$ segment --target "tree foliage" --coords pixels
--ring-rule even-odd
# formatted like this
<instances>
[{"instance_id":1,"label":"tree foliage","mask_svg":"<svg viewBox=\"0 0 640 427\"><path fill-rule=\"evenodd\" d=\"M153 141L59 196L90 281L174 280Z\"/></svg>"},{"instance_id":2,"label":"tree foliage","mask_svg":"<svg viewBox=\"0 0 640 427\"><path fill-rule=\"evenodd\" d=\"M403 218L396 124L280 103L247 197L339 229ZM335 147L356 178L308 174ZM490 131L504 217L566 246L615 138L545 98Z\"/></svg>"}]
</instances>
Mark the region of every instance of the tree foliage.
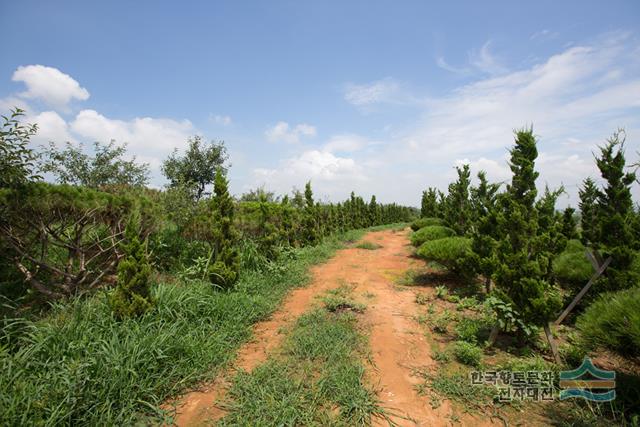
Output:
<instances>
[{"instance_id":1,"label":"tree foliage","mask_svg":"<svg viewBox=\"0 0 640 427\"><path fill-rule=\"evenodd\" d=\"M24 110L16 108L11 110L9 116L2 116L3 122L0 128L0 188L14 188L25 184L39 177L35 172L36 166L37 155L29 146L30 138L36 134L37 130L37 125L25 125L20 122L24 114Z\"/></svg>"},{"instance_id":2,"label":"tree foliage","mask_svg":"<svg viewBox=\"0 0 640 427\"><path fill-rule=\"evenodd\" d=\"M220 169L226 173L226 169L224 165L228 158L227 152L223 142L217 143L213 142L209 144L203 142L201 136L194 136L188 140L189 147L183 156L179 155L177 149L163 162L162 171L165 176L170 182L170 187L181 186L187 186L193 188L193 197L198 200L207 193L205 191L207 185L213 183L216 176L216 171Z\"/></svg>"},{"instance_id":3,"label":"tree foliage","mask_svg":"<svg viewBox=\"0 0 640 427\"><path fill-rule=\"evenodd\" d=\"M538 156L535 138L531 129L516 131L515 145L511 150L510 168L513 174L511 184L507 186L506 192L499 197L499 210L497 216L497 234L499 238L496 253L496 265L494 277L497 288L497 295L506 303L513 307L525 324L542 325L547 322L557 313L561 303L559 295L547 280L550 254L542 244L544 230L540 229L539 212L535 202L537 193L535 183L539 173L535 171L535 161Z\"/></svg>"},{"instance_id":4,"label":"tree foliage","mask_svg":"<svg viewBox=\"0 0 640 427\"><path fill-rule=\"evenodd\" d=\"M239 276L240 260L236 244L238 238L234 223L234 202L228 191L228 183L225 172L222 168L218 168L215 176L214 185L214 196L212 199L212 258L207 272L211 282L223 288L230 288L235 284Z\"/></svg>"},{"instance_id":5,"label":"tree foliage","mask_svg":"<svg viewBox=\"0 0 640 427\"><path fill-rule=\"evenodd\" d=\"M123 256L117 267L117 287L109 294L108 302L116 317L120 319L139 316L143 314L153 306L150 290L149 278L151 273L151 268L144 244L140 240L140 220L138 214L133 214L127 224L124 233L124 238L120 245Z\"/></svg>"}]
</instances>

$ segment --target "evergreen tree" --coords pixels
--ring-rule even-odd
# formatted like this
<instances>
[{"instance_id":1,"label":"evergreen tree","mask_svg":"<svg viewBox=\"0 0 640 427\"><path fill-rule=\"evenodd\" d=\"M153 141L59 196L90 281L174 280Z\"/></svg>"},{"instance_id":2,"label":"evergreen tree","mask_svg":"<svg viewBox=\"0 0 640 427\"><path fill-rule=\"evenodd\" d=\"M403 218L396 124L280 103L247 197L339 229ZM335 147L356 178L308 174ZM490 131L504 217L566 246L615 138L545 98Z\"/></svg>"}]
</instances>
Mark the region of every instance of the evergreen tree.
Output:
<instances>
[{"instance_id":1,"label":"evergreen tree","mask_svg":"<svg viewBox=\"0 0 640 427\"><path fill-rule=\"evenodd\" d=\"M449 226L462 236L469 230L471 213L469 196L470 176L469 164L465 164L462 168L456 167L458 177L457 181L449 185L449 193L446 199L446 213L445 220Z\"/></svg>"},{"instance_id":2,"label":"evergreen tree","mask_svg":"<svg viewBox=\"0 0 640 427\"><path fill-rule=\"evenodd\" d=\"M583 187L579 191L579 197L580 199L579 206L581 214L581 226L582 232L581 239L584 245L592 245L597 239L597 215L598 207L597 205L599 192L593 180L590 177L584 180Z\"/></svg>"},{"instance_id":3,"label":"evergreen tree","mask_svg":"<svg viewBox=\"0 0 640 427\"><path fill-rule=\"evenodd\" d=\"M270 213L269 204L267 201L267 197L264 193L259 195L259 212L260 212L258 224L258 246L260 253L270 260L276 259L278 254L276 248L277 247L279 238L277 230L275 226L270 219L274 216Z\"/></svg>"},{"instance_id":4,"label":"evergreen tree","mask_svg":"<svg viewBox=\"0 0 640 427\"><path fill-rule=\"evenodd\" d=\"M108 295L108 302L116 317L120 319L142 315L151 308L153 304L150 293L149 277L151 273L151 268L145 248L139 239L140 217L135 214L129 220L125 229L124 240L120 247L125 257L120 260L117 269L117 287Z\"/></svg>"},{"instance_id":5,"label":"evergreen tree","mask_svg":"<svg viewBox=\"0 0 640 427\"><path fill-rule=\"evenodd\" d=\"M606 184L604 188L598 194L596 235L595 248L601 250L604 256L612 256L612 261L605 273L602 281L604 289L611 290L623 289L637 284L640 278L637 273L630 268L634 258L633 245L633 235L630 224L634 212L630 188L636 177L634 172L625 172L626 163L624 149L625 137L623 131L617 131L600 150L600 157L596 159L596 163Z\"/></svg>"},{"instance_id":6,"label":"evergreen tree","mask_svg":"<svg viewBox=\"0 0 640 427\"><path fill-rule=\"evenodd\" d=\"M305 184L304 198L305 202L304 207L302 225L302 240L305 244L312 245L316 244L320 239L318 231L318 228L316 212L316 206L313 198L313 194L310 181Z\"/></svg>"},{"instance_id":7,"label":"evergreen tree","mask_svg":"<svg viewBox=\"0 0 640 427\"><path fill-rule=\"evenodd\" d=\"M517 131L515 145L511 150L510 168L513 174L511 184L507 186L507 191L499 197L499 211L497 217L497 233L500 239L496 251L496 263L494 277L498 297L504 302L510 305L517 314L520 320L518 328L526 336L530 331L527 324L542 325L549 321L557 312L561 305L560 296L545 279L547 273L546 269L550 255L539 243L541 231L539 227L538 214L535 204L537 192L535 184L538 174L535 170L535 162L537 155L536 140L531 129Z\"/></svg>"},{"instance_id":8,"label":"evergreen tree","mask_svg":"<svg viewBox=\"0 0 640 427\"><path fill-rule=\"evenodd\" d=\"M379 207L376 200L376 196L372 195L368 208L369 218L369 226L372 226L379 225L380 221L380 216Z\"/></svg>"},{"instance_id":9,"label":"evergreen tree","mask_svg":"<svg viewBox=\"0 0 640 427\"><path fill-rule=\"evenodd\" d=\"M228 191L228 182L223 169L218 167L214 181L214 196L212 200L213 215L212 238L213 245L212 250L212 258L208 270L208 275L211 282L216 285L223 288L230 288L235 284L239 277L240 259L236 246L237 240L237 233L234 222L234 202Z\"/></svg>"},{"instance_id":10,"label":"evergreen tree","mask_svg":"<svg viewBox=\"0 0 640 427\"><path fill-rule=\"evenodd\" d=\"M568 239L575 239L578 237L577 226L577 222L575 218L575 209L571 207L567 207L563 212L562 217L562 234Z\"/></svg>"},{"instance_id":11,"label":"evergreen tree","mask_svg":"<svg viewBox=\"0 0 640 427\"><path fill-rule=\"evenodd\" d=\"M421 217L438 217L438 198L437 189L431 187L422 192L421 211Z\"/></svg>"},{"instance_id":12,"label":"evergreen tree","mask_svg":"<svg viewBox=\"0 0 640 427\"><path fill-rule=\"evenodd\" d=\"M490 282L494 269L494 254L496 246L497 232L496 200L500 184L490 184L487 179L484 171L478 172L479 186L471 189L471 202L473 209L472 244L472 248L475 258L474 263L476 271L485 277L485 286L488 293L490 290Z\"/></svg>"},{"instance_id":13,"label":"evergreen tree","mask_svg":"<svg viewBox=\"0 0 640 427\"><path fill-rule=\"evenodd\" d=\"M554 256L562 252L566 246L567 240L562 231L563 224L561 215L556 211L555 206L558 198L564 191L564 186L554 191L549 190L548 186L545 186L545 191L542 197L536 203L536 208L538 216L538 231L539 235L538 244L541 251L546 254L546 266L542 269L545 271L544 278L549 281L553 280L552 262Z\"/></svg>"}]
</instances>

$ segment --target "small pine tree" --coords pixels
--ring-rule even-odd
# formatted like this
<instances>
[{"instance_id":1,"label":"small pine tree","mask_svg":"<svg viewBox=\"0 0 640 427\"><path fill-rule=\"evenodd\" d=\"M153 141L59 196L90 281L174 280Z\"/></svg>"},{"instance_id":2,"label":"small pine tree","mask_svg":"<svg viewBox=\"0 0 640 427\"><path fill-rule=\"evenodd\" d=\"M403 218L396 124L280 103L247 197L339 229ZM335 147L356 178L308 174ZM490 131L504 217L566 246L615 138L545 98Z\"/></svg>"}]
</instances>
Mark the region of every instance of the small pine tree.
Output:
<instances>
[{"instance_id":1,"label":"small pine tree","mask_svg":"<svg viewBox=\"0 0 640 427\"><path fill-rule=\"evenodd\" d=\"M426 191L423 191L421 205L421 217L438 217L438 196L437 189L429 187Z\"/></svg>"},{"instance_id":2,"label":"small pine tree","mask_svg":"<svg viewBox=\"0 0 640 427\"><path fill-rule=\"evenodd\" d=\"M149 277L151 273L151 269L145 247L141 242L138 234L140 226L140 220L138 215L134 214L129 220L125 229L124 240L120 247L125 256L120 261L117 268L117 284L115 289L109 294L108 299L109 304L116 317L120 319L139 316L143 314L154 306L150 293Z\"/></svg>"},{"instance_id":3,"label":"small pine tree","mask_svg":"<svg viewBox=\"0 0 640 427\"><path fill-rule=\"evenodd\" d=\"M561 215L556 211L555 206L558 198L564 191L564 186L554 191L549 190L548 186L545 186L545 191L542 197L536 203L536 208L538 216L538 246L544 255L547 264L542 267L545 272L543 277L550 282L553 280L552 262L554 256L560 254L566 246L567 239L562 232L563 223Z\"/></svg>"},{"instance_id":4,"label":"small pine tree","mask_svg":"<svg viewBox=\"0 0 640 427\"><path fill-rule=\"evenodd\" d=\"M601 289L612 290L624 289L636 285L640 279L639 275L630 268L634 258L633 245L633 235L630 225L631 220L634 213L630 187L637 177L634 172L625 172L626 163L624 149L625 136L623 131L618 131L600 148L601 154L596 163L606 184L604 188L598 194L595 248L603 252L603 256L612 256L612 261L603 277Z\"/></svg>"},{"instance_id":5,"label":"small pine tree","mask_svg":"<svg viewBox=\"0 0 640 427\"><path fill-rule=\"evenodd\" d=\"M276 228L272 221L273 216L270 211L268 202L265 194L260 194L259 199L259 206L258 237L258 246L260 253L270 260L275 260L278 254L277 247L279 240L279 236Z\"/></svg>"},{"instance_id":6,"label":"small pine tree","mask_svg":"<svg viewBox=\"0 0 640 427\"><path fill-rule=\"evenodd\" d=\"M567 207L563 212L562 217L562 234L568 239L575 239L578 237L577 226L577 222L575 218L575 209L571 207Z\"/></svg>"},{"instance_id":7,"label":"small pine tree","mask_svg":"<svg viewBox=\"0 0 640 427\"><path fill-rule=\"evenodd\" d=\"M497 232L496 201L500 183L489 184L484 171L478 172L479 186L471 189L471 202L473 209L472 240L472 249L475 257L474 264L476 271L485 277L485 286L488 293L490 290L490 280L492 276L494 268L494 254L496 246Z\"/></svg>"},{"instance_id":8,"label":"small pine tree","mask_svg":"<svg viewBox=\"0 0 640 427\"><path fill-rule=\"evenodd\" d=\"M597 205L599 192L593 180L590 177L584 180L583 187L579 191L579 197L580 199L579 206L581 214L581 227L582 231L581 236L581 241L586 245L592 245L597 239L597 215L598 207Z\"/></svg>"},{"instance_id":9,"label":"small pine tree","mask_svg":"<svg viewBox=\"0 0 640 427\"><path fill-rule=\"evenodd\" d=\"M208 276L210 281L214 284L222 288L231 288L239 278L240 258L236 247L237 237L237 233L234 223L234 203L228 191L228 182L222 168L217 169L214 181L214 196L212 199L213 220L212 233L212 258L208 270Z\"/></svg>"},{"instance_id":10,"label":"small pine tree","mask_svg":"<svg viewBox=\"0 0 640 427\"><path fill-rule=\"evenodd\" d=\"M376 196L372 195L368 208L369 218L369 226L374 226L379 224L380 222L380 216L379 207L376 200Z\"/></svg>"},{"instance_id":11,"label":"small pine tree","mask_svg":"<svg viewBox=\"0 0 640 427\"><path fill-rule=\"evenodd\" d=\"M550 255L540 243L540 234L545 231L539 229L538 214L535 204L537 192L535 184L538 174L535 170L535 162L537 155L536 140L531 129L517 131L515 145L510 151L511 156L510 167L513 174L511 184L507 186L507 191L499 197L499 211L497 217L497 233L500 238L496 251L496 263L494 277L497 289L497 296L515 310L521 321L520 336L526 336L530 331L526 325L543 325L555 315L561 306L560 296L545 278L547 274L546 269Z\"/></svg>"},{"instance_id":12,"label":"small pine tree","mask_svg":"<svg viewBox=\"0 0 640 427\"><path fill-rule=\"evenodd\" d=\"M305 184L304 201L304 206L302 222L302 240L305 244L312 245L318 243L320 239L318 231L318 226L316 208L315 203L313 198L313 194L310 181Z\"/></svg>"},{"instance_id":13,"label":"small pine tree","mask_svg":"<svg viewBox=\"0 0 640 427\"><path fill-rule=\"evenodd\" d=\"M457 181L449 185L449 193L446 199L446 213L445 220L449 226L462 236L469 230L471 213L469 197L470 175L469 165L465 164L462 168L456 167L458 177Z\"/></svg>"}]
</instances>

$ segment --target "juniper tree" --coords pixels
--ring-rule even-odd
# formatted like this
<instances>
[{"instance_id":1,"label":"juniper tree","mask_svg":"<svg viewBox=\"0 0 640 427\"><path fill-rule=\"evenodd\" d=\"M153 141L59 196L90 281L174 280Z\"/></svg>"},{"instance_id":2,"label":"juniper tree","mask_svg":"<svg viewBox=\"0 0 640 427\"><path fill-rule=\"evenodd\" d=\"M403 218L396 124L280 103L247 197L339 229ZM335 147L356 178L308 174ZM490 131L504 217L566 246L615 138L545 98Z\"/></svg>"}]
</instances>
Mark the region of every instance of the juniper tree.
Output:
<instances>
[{"instance_id":1,"label":"juniper tree","mask_svg":"<svg viewBox=\"0 0 640 427\"><path fill-rule=\"evenodd\" d=\"M496 263L494 277L498 297L513 308L521 321L519 331L526 335L528 331L527 324L542 325L547 323L557 312L561 304L560 296L545 279L548 262L550 255L540 244L540 235L545 231L540 229L537 210L535 204L537 193L535 182L539 174L535 170L535 161L538 154L532 128L516 131L515 145L510 151L510 168L513 173L511 183L499 198L499 210L497 216L497 233L499 239L496 251Z\"/></svg>"},{"instance_id":2,"label":"juniper tree","mask_svg":"<svg viewBox=\"0 0 640 427\"><path fill-rule=\"evenodd\" d=\"M421 209L421 217L438 217L438 196L437 189L431 187L422 192Z\"/></svg>"},{"instance_id":3,"label":"juniper tree","mask_svg":"<svg viewBox=\"0 0 640 427\"><path fill-rule=\"evenodd\" d=\"M600 149L600 157L596 158L596 163L605 182L604 188L598 191L595 236L594 247L602 251L603 255L612 257L612 261L605 273L602 283L602 288L609 290L623 289L637 284L640 277L630 268L634 258L633 245L633 235L630 225L630 220L633 213L633 206L630 188L636 177L635 172L625 172L626 163L624 149L625 135L623 131L617 131Z\"/></svg>"},{"instance_id":4,"label":"juniper tree","mask_svg":"<svg viewBox=\"0 0 640 427\"><path fill-rule=\"evenodd\" d=\"M558 255L566 246L567 239L562 232L562 219L560 214L556 211L555 207L558 197L565 192L564 187L552 191L546 186L542 197L535 204L538 216L538 228L539 236L538 245L543 251L548 253L546 256L546 265L544 268L545 273L544 277L551 282L552 279L552 264L553 256Z\"/></svg>"},{"instance_id":5,"label":"juniper tree","mask_svg":"<svg viewBox=\"0 0 640 427\"><path fill-rule=\"evenodd\" d=\"M304 199L304 205L302 223L302 241L306 244L312 245L316 244L319 240L316 206L313 198L313 194L310 181L305 184Z\"/></svg>"},{"instance_id":6,"label":"juniper tree","mask_svg":"<svg viewBox=\"0 0 640 427\"><path fill-rule=\"evenodd\" d=\"M575 209L571 207L567 207L562 214L562 228L561 233L568 239L576 239L578 236L577 226L577 222L575 218Z\"/></svg>"},{"instance_id":7,"label":"juniper tree","mask_svg":"<svg viewBox=\"0 0 640 427\"><path fill-rule=\"evenodd\" d=\"M274 260L277 256L276 246L278 245L279 236L276 228L272 221L273 216L274 216L270 210L268 199L266 195L263 193L258 195L259 201L259 210L258 231L259 235L258 239L258 246L260 253L270 260Z\"/></svg>"},{"instance_id":8,"label":"juniper tree","mask_svg":"<svg viewBox=\"0 0 640 427\"><path fill-rule=\"evenodd\" d=\"M598 195L599 191L591 177L584 179L583 186L579 191L579 197L580 199L579 206L581 214L581 241L586 245L590 245L596 241L597 237L597 227Z\"/></svg>"},{"instance_id":9,"label":"juniper tree","mask_svg":"<svg viewBox=\"0 0 640 427\"><path fill-rule=\"evenodd\" d=\"M380 222L380 212L379 207L376 200L376 196L372 195L370 202L368 206L369 222L369 226L374 226L379 224Z\"/></svg>"},{"instance_id":10,"label":"juniper tree","mask_svg":"<svg viewBox=\"0 0 640 427\"><path fill-rule=\"evenodd\" d=\"M445 210L446 208L445 220L449 226L461 235L466 233L469 229L471 212L470 211L469 191L470 181L470 172L469 165L465 164L462 168L456 167L458 178L455 182L449 185L449 193L446 199Z\"/></svg>"},{"instance_id":11,"label":"juniper tree","mask_svg":"<svg viewBox=\"0 0 640 427\"><path fill-rule=\"evenodd\" d=\"M121 251L124 255L117 266L117 287L108 295L108 302L116 317L120 319L142 315L153 306L150 290L149 278L151 273L151 268L146 251L145 246L140 240L139 236L140 222L139 216L134 214L127 223L124 235L124 240L121 244Z\"/></svg>"},{"instance_id":12,"label":"juniper tree","mask_svg":"<svg viewBox=\"0 0 640 427\"><path fill-rule=\"evenodd\" d=\"M487 179L485 171L481 171L477 174L479 181L479 186L471 189L471 202L473 215L472 238L472 248L474 255L474 264L476 271L485 277L485 286L488 293L490 290L490 281L494 268L494 253L496 246L497 233L496 200L500 184L494 183L490 184Z\"/></svg>"},{"instance_id":13,"label":"juniper tree","mask_svg":"<svg viewBox=\"0 0 640 427\"><path fill-rule=\"evenodd\" d=\"M237 232L234 223L234 202L228 191L228 182L223 169L218 167L214 180L214 195L211 202L212 206L212 256L208 270L209 281L222 288L229 288L233 286L239 277L240 259L236 246L237 240Z\"/></svg>"}]
</instances>

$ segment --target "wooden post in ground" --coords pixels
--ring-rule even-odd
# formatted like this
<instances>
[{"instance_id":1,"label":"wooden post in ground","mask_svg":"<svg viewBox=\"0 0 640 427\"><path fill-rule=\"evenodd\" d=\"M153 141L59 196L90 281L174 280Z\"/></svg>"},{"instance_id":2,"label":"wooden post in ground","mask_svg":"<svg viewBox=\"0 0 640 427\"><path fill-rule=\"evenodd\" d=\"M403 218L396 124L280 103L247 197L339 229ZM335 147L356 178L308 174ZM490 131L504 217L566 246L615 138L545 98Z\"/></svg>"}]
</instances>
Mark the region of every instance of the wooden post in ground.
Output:
<instances>
[{"instance_id":1,"label":"wooden post in ground","mask_svg":"<svg viewBox=\"0 0 640 427\"><path fill-rule=\"evenodd\" d=\"M498 324L495 324L492 328L489 338L488 337L487 347L491 347L494 345L497 338L499 332L499 328Z\"/></svg>"},{"instance_id":2,"label":"wooden post in ground","mask_svg":"<svg viewBox=\"0 0 640 427\"><path fill-rule=\"evenodd\" d=\"M561 361L557 346L552 334L549 324L550 323L545 323L544 328L545 333L550 346L550 348L554 358L556 364L560 365Z\"/></svg>"},{"instance_id":3,"label":"wooden post in ground","mask_svg":"<svg viewBox=\"0 0 640 427\"><path fill-rule=\"evenodd\" d=\"M569 305L561 314L555 322L554 321L555 325L559 325L574 308L583 297L590 288L595 282L597 278L601 276L612 260L609 256L602 265L598 266L595 272L592 276L588 282ZM596 259L591 256L589 258L594 265L598 265Z\"/></svg>"}]
</instances>

